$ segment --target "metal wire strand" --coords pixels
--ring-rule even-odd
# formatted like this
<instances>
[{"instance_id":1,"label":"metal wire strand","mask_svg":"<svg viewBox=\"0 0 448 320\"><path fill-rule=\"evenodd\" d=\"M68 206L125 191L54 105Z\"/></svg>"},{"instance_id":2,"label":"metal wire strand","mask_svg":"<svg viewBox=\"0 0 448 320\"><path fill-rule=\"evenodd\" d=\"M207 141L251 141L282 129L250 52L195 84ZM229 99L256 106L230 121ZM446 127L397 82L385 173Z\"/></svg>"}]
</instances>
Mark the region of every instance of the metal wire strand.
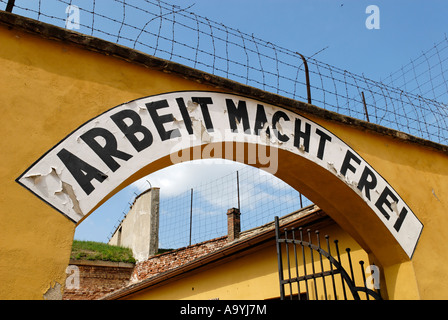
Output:
<instances>
[{"instance_id":1,"label":"metal wire strand","mask_svg":"<svg viewBox=\"0 0 448 320\"><path fill-rule=\"evenodd\" d=\"M98 37L207 72L294 99L306 100L312 92L312 103L319 107L345 115L374 123L442 144L448 143L448 47L447 36L431 48L381 81L375 81L317 60L315 56L327 47L310 56L305 56L308 68L309 85L305 79L305 71L298 53L199 15L191 11L194 4L186 4L181 7L159 0L113 0L106 2L94 1L89 3L82 1L68 0L29 1L25 0L0 0L0 6L11 6L14 13L66 28L67 15L65 10L69 6L78 6L80 20L78 32Z\"/></svg>"}]
</instances>

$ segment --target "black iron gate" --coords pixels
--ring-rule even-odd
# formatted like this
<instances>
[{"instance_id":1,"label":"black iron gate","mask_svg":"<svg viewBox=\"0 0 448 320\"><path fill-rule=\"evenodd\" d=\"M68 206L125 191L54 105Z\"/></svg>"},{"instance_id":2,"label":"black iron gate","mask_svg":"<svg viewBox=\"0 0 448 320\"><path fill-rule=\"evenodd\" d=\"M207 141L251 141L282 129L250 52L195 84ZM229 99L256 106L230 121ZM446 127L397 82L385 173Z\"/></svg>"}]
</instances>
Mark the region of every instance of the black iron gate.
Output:
<instances>
[{"instance_id":1,"label":"black iron gate","mask_svg":"<svg viewBox=\"0 0 448 320\"><path fill-rule=\"evenodd\" d=\"M340 298L346 300L352 299L357 300L361 300L360 292L362 292L367 300L371 299L380 300L381 296L379 288L373 290L367 287L365 270L363 261L359 261L363 282L363 286L356 286L353 267L350 254L350 248L346 249L348 262L350 271L350 276L342 265L340 255L338 244L338 240L334 240L336 252L336 258L332 257L329 237L325 234L326 252L321 246L320 236L319 231L315 231L316 238L316 244L312 243L311 229L307 229L305 236L302 228L294 229L289 229L284 228L282 233L279 226L279 218L275 216L275 228L278 262L278 268L280 288L280 299L303 299L307 300L316 299L336 299ZM282 246L285 250L286 264L283 260ZM308 262L305 256L309 253ZM307 241L303 240L306 235Z\"/></svg>"}]
</instances>

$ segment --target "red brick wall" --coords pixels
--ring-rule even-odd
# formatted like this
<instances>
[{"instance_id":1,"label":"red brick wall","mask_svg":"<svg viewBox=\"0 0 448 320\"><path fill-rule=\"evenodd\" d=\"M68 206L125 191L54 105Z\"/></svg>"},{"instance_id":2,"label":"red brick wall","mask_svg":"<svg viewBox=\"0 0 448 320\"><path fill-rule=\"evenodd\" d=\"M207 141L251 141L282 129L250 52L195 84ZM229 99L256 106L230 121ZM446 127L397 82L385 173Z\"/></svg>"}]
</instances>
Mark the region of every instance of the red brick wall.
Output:
<instances>
[{"instance_id":1,"label":"red brick wall","mask_svg":"<svg viewBox=\"0 0 448 320\"><path fill-rule=\"evenodd\" d=\"M74 272L68 272L68 281L71 283L66 283L66 287L64 291L63 300L95 300L128 284L131 275L133 270L133 265L129 264L109 262L91 261L71 261L70 266L74 265L77 267L76 272L79 272L79 284L78 288L69 288L74 286L71 280L76 276Z\"/></svg>"},{"instance_id":2,"label":"red brick wall","mask_svg":"<svg viewBox=\"0 0 448 320\"><path fill-rule=\"evenodd\" d=\"M227 244L227 236L218 238L187 247L178 249L151 257L147 260L136 264L131 278L131 283L135 283L156 275L162 272L170 270L185 264L195 259L217 250Z\"/></svg>"},{"instance_id":3,"label":"red brick wall","mask_svg":"<svg viewBox=\"0 0 448 320\"><path fill-rule=\"evenodd\" d=\"M185 264L195 259L210 253L222 247L228 243L227 236L214 239L154 256L145 261L139 262L134 266L130 264L123 264L110 262L88 261L71 261L70 265L78 267L79 277L79 288L73 289L66 286L63 297L64 300L96 300L106 295L131 283L134 283ZM73 273L68 272L69 277L73 277Z\"/></svg>"}]
</instances>

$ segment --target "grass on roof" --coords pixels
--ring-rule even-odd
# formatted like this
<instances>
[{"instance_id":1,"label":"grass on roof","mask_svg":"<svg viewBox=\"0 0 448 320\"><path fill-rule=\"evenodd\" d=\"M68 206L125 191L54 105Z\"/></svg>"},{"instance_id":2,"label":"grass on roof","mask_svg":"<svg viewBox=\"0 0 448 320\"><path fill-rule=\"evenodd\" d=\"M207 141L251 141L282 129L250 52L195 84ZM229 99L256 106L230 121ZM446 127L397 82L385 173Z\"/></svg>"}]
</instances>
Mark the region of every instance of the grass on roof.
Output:
<instances>
[{"instance_id":1,"label":"grass on roof","mask_svg":"<svg viewBox=\"0 0 448 320\"><path fill-rule=\"evenodd\" d=\"M136 262L133 256L131 249L117 246L109 245L104 243L91 241L86 241L74 240L73 242L71 254L71 259L78 260L98 260L105 261L122 262L135 263Z\"/></svg>"}]
</instances>

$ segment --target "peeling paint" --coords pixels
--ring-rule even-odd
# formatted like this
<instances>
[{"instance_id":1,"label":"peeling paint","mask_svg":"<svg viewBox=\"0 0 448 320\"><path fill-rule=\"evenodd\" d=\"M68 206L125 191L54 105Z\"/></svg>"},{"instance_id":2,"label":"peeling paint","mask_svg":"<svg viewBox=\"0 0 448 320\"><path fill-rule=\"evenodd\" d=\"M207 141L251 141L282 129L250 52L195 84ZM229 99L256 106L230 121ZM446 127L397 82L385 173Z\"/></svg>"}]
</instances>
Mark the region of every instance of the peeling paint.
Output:
<instances>
[{"instance_id":1,"label":"peeling paint","mask_svg":"<svg viewBox=\"0 0 448 320\"><path fill-rule=\"evenodd\" d=\"M397 204L398 206L397 202L393 201L392 200L391 205L392 211L397 215L395 216L399 217L399 212L398 208Z\"/></svg>"},{"instance_id":2,"label":"peeling paint","mask_svg":"<svg viewBox=\"0 0 448 320\"><path fill-rule=\"evenodd\" d=\"M336 168L335 167L333 162L327 162L327 166L328 170L332 172L333 172L336 176L338 172Z\"/></svg>"},{"instance_id":3,"label":"peeling paint","mask_svg":"<svg viewBox=\"0 0 448 320\"><path fill-rule=\"evenodd\" d=\"M361 196L363 194L359 192L358 191L360 190L356 187L358 187L358 183L354 180L350 179L347 177L345 177L345 180L346 184L350 186L353 190L357 191Z\"/></svg>"},{"instance_id":4,"label":"peeling paint","mask_svg":"<svg viewBox=\"0 0 448 320\"><path fill-rule=\"evenodd\" d=\"M62 300L63 295L62 292L62 287L60 283L56 282L54 286L49 288L43 295L43 299L46 300Z\"/></svg>"},{"instance_id":5,"label":"peeling paint","mask_svg":"<svg viewBox=\"0 0 448 320\"><path fill-rule=\"evenodd\" d=\"M133 109L146 109L146 108L142 106L135 101L132 101L128 103L123 105L123 107L125 107Z\"/></svg>"},{"instance_id":6,"label":"peeling paint","mask_svg":"<svg viewBox=\"0 0 448 320\"><path fill-rule=\"evenodd\" d=\"M81 218L83 215L78 200L71 185L67 183L63 182L62 185L63 188L61 192L62 193L68 196L71 201L71 207Z\"/></svg>"},{"instance_id":7,"label":"peeling paint","mask_svg":"<svg viewBox=\"0 0 448 320\"><path fill-rule=\"evenodd\" d=\"M75 212L79 219L84 216L80 207L79 202L71 185L67 183L62 181L55 167L51 167L51 171L47 174L38 174L36 173L28 175L25 178L32 181L37 190L45 197L49 199L59 199L59 202L66 207L71 209Z\"/></svg>"},{"instance_id":8,"label":"peeling paint","mask_svg":"<svg viewBox=\"0 0 448 320\"><path fill-rule=\"evenodd\" d=\"M267 132L268 127L269 129L269 125L268 123L264 123L259 135L261 141L266 144L269 145L271 141L271 137Z\"/></svg>"},{"instance_id":9,"label":"peeling paint","mask_svg":"<svg viewBox=\"0 0 448 320\"><path fill-rule=\"evenodd\" d=\"M25 177L27 178L33 181L33 182L36 187L44 196L48 197L52 196L58 192L62 191L62 183L55 169L51 166L51 171L47 174L35 174Z\"/></svg>"},{"instance_id":10,"label":"peeling paint","mask_svg":"<svg viewBox=\"0 0 448 320\"><path fill-rule=\"evenodd\" d=\"M441 201L440 200L435 193L434 189L432 189L432 193L437 200L437 201Z\"/></svg>"},{"instance_id":11,"label":"peeling paint","mask_svg":"<svg viewBox=\"0 0 448 320\"><path fill-rule=\"evenodd\" d=\"M204 125L202 121L197 119L193 117L191 117L192 122L193 132L196 138L203 143L210 143L212 140L210 135Z\"/></svg>"},{"instance_id":12,"label":"peeling paint","mask_svg":"<svg viewBox=\"0 0 448 320\"><path fill-rule=\"evenodd\" d=\"M173 117L173 125L174 127L179 129L183 127L184 125L184 120L182 119L178 119L175 117Z\"/></svg>"},{"instance_id":13,"label":"peeling paint","mask_svg":"<svg viewBox=\"0 0 448 320\"><path fill-rule=\"evenodd\" d=\"M187 110L190 114L191 113L195 110L196 110L199 105L198 103L191 101L193 100L188 100L187 103Z\"/></svg>"},{"instance_id":14,"label":"peeling paint","mask_svg":"<svg viewBox=\"0 0 448 320\"><path fill-rule=\"evenodd\" d=\"M276 129L279 134L283 134L283 129L280 123L277 123L276 125Z\"/></svg>"}]
</instances>

